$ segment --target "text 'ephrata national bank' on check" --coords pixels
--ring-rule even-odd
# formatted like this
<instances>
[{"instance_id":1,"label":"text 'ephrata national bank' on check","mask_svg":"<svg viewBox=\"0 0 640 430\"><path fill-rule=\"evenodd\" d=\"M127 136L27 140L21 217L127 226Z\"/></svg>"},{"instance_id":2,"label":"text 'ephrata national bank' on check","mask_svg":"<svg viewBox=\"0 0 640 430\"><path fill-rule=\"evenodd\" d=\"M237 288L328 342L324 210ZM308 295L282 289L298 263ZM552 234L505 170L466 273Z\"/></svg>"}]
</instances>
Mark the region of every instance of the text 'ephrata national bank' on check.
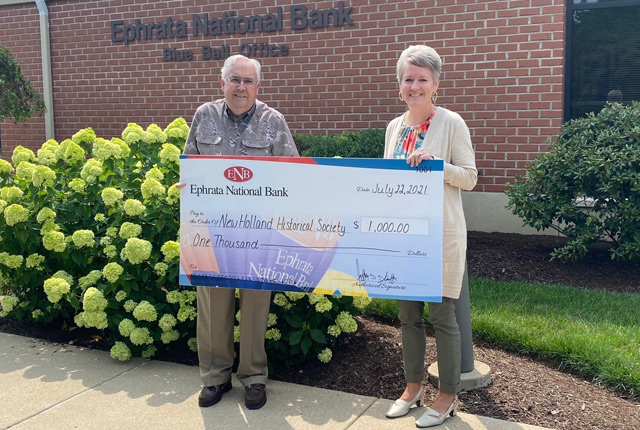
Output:
<instances>
[{"instance_id":1,"label":"text 'ephrata national bank' on check","mask_svg":"<svg viewBox=\"0 0 640 430\"><path fill-rule=\"evenodd\" d=\"M306 158L183 156L181 160L181 182L188 184L181 194L181 251L180 284L275 290L436 301L441 300L443 167L442 160L428 161L413 169L403 160L330 158Z\"/></svg>"}]
</instances>

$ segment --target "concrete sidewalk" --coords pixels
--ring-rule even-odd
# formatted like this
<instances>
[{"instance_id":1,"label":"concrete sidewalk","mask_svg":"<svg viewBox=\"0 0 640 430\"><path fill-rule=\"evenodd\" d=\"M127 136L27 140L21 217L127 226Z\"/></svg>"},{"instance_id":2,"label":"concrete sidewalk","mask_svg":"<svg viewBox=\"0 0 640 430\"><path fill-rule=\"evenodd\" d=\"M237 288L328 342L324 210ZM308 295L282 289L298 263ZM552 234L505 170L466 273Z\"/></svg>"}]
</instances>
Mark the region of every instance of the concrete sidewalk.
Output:
<instances>
[{"instance_id":1,"label":"concrete sidewalk","mask_svg":"<svg viewBox=\"0 0 640 430\"><path fill-rule=\"evenodd\" d=\"M415 429L414 422L422 412L414 407L408 416L392 420L386 419L383 415L392 401L275 381L268 383L268 402L261 410L253 411L244 408L242 387L234 380L234 388L225 395L220 403L210 408L198 408L197 401L200 385L197 368L173 363L136 359L122 364L112 359L107 352L50 343L41 340L0 333L0 429L137 429L210 429L231 430L238 429L289 430L324 429L375 430ZM459 430L533 430L539 427L497 420L461 413L436 429Z\"/></svg>"}]
</instances>

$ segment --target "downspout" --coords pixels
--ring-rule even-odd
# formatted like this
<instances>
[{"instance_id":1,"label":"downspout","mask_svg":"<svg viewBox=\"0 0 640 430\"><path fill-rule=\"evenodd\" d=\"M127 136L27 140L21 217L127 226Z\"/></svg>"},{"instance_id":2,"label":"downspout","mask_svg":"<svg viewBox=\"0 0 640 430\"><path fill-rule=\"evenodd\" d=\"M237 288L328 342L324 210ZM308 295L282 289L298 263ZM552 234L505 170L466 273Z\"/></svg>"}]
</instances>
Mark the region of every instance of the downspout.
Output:
<instances>
[{"instance_id":1,"label":"downspout","mask_svg":"<svg viewBox=\"0 0 640 430\"><path fill-rule=\"evenodd\" d=\"M49 13L44 0L34 0L39 10L40 20L41 52L42 58L43 94L46 107L45 118L45 130L46 140L55 139L54 115L53 102L53 89L51 63L49 28Z\"/></svg>"}]
</instances>

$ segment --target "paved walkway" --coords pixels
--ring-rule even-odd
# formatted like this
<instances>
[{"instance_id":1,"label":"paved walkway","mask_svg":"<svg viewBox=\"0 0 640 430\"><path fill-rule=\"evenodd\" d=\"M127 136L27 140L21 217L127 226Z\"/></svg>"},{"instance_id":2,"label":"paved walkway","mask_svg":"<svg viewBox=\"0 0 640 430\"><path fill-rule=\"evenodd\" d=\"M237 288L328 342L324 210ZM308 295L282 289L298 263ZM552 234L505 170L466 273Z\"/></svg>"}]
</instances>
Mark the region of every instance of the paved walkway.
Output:
<instances>
[{"instance_id":1,"label":"paved walkway","mask_svg":"<svg viewBox=\"0 0 640 430\"><path fill-rule=\"evenodd\" d=\"M268 402L261 410L253 411L244 408L242 387L234 380L234 388L225 395L220 403L210 408L198 408L197 403L200 384L197 368L173 363L136 359L122 364L111 359L107 352L50 343L41 340L0 333L0 429L43 429L47 430L70 429L154 429L209 429L232 430L238 429L289 430L323 429L376 430L415 429L414 422L421 412L414 408L407 417L387 420L383 415L392 401L275 381L268 383ZM461 413L435 429L442 430L533 430L542 428Z\"/></svg>"}]
</instances>

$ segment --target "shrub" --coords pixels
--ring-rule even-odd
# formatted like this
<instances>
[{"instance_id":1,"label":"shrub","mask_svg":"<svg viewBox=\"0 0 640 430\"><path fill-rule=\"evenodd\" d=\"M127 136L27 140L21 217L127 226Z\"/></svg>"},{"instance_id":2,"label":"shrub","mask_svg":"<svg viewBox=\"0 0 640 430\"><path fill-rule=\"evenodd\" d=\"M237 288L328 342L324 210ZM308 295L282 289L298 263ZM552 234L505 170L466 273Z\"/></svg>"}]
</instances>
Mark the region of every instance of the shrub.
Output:
<instances>
[{"instance_id":1,"label":"shrub","mask_svg":"<svg viewBox=\"0 0 640 430\"><path fill-rule=\"evenodd\" d=\"M0 203L4 215L0 218L0 292L9 294L17 300L10 309L4 306L0 316L11 315L19 319L45 323L58 319L73 320L77 326L104 330L118 346L111 355L118 359L144 355L150 356L162 339L163 332L153 315L185 315L175 327L184 338L193 334L195 313L185 312L195 299L193 292L177 285L178 259L165 256L160 249L178 241L177 215L179 210L178 192L170 186L179 180L179 158L188 130L186 122L180 117L163 130L152 124L145 130L136 124L129 124L120 138L108 140L97 137L91 128L84 129L61 143L49 139L36 153L19 146L14 151L12 159L15 169L6 161L0 160ZM122 335L117 328L126 319L133 324L132 333ZM173 301L167 298L172 294L182 299Z\"/></svg>"},{"instance_id":2,"label":"shrub","mask_svg":"<svg viewBox=\"0 0 640 430\"><path fill-rule=\"evenodd\" d=\"M127 360L134 356L152 357L158 349L178 340L184 341L195 351L196 290L178 285L179 243L179 191L172 185L179 181L179 159L188 131L186 121L180 117L163 130L153 123L145 130L133 122L123 131L122 138L104 139L96 136L91 128L84 129L61 143L49 139L36 153L18 146L12 156L13 164L0 159L0 317L11 316L18 319L45 323L60 319L98 331L112 344L111 355L116 360ZM275 292L266 343L270 360L289 365L309 359L331 360L331 346L337 338L355 331L358 327L350 315L369 301L351 298Z\"/></svg>"},{"instance_id":3,"label":"shrub","mask_svg":"<svg viewBox=\"0 0 640 430\"><path fill-rule=\"evenodd\" d=\"M519 176L506 192L509 198L508 207L528 225L538 230L550 228L557 230L568 238L566 246L553 250L552 257L565 261L574 261L587 255L589 245L602 240L611 241L611 258L618 260L640 260L640 103L636 102L629 106L615 103L608 105L597 114L590 113L587 117L567 122L550 146L550 152L540 155L528 166L525 178Z\"/></svg>"},{"instance_id":4,"label":"shrub","mask_svg":"<svg viewBox=\"0 0 640 430\"><path fill-rule=\"evenodd\" d=\"M17 62L13 59L11 54L4 46L0 45L0 121L9 118L13 118L15 123L25 121L30 118L36 113L45 112L46 109L44 101L33 87L29 81L25 78L20 69L21 63Z\"/></svg>"},{"instance_id":5,"label":"shrub","mask_svg":"<svg viewBox=\"0 0 640 430\"><path fill-rule=\"evenodd\" d=\"M385 129L369 129L364 131L352 132L345 132L339 135L322 136L297 134L293 136L299 149L301 155L307 157L333 157L337 156L341 157L362 158L383 158L384 144Z\"/></svg>"},{"instance_id":6,"label":"shrub","mask_svg":"<svg viewBox=\"0 0 640 430\"><path fill-rule=\"evenodd\" d=\"M277 363L287 366L299 364L309 357L314 358L326 363L331 359L332 352L330 348L339 337L353 333L357 330L357 324L352 314L358 313L366 307L371 301L367 298L334 296L288 292L274 293L266 336L271 368Z\"/></svg>"}]
</instances>

